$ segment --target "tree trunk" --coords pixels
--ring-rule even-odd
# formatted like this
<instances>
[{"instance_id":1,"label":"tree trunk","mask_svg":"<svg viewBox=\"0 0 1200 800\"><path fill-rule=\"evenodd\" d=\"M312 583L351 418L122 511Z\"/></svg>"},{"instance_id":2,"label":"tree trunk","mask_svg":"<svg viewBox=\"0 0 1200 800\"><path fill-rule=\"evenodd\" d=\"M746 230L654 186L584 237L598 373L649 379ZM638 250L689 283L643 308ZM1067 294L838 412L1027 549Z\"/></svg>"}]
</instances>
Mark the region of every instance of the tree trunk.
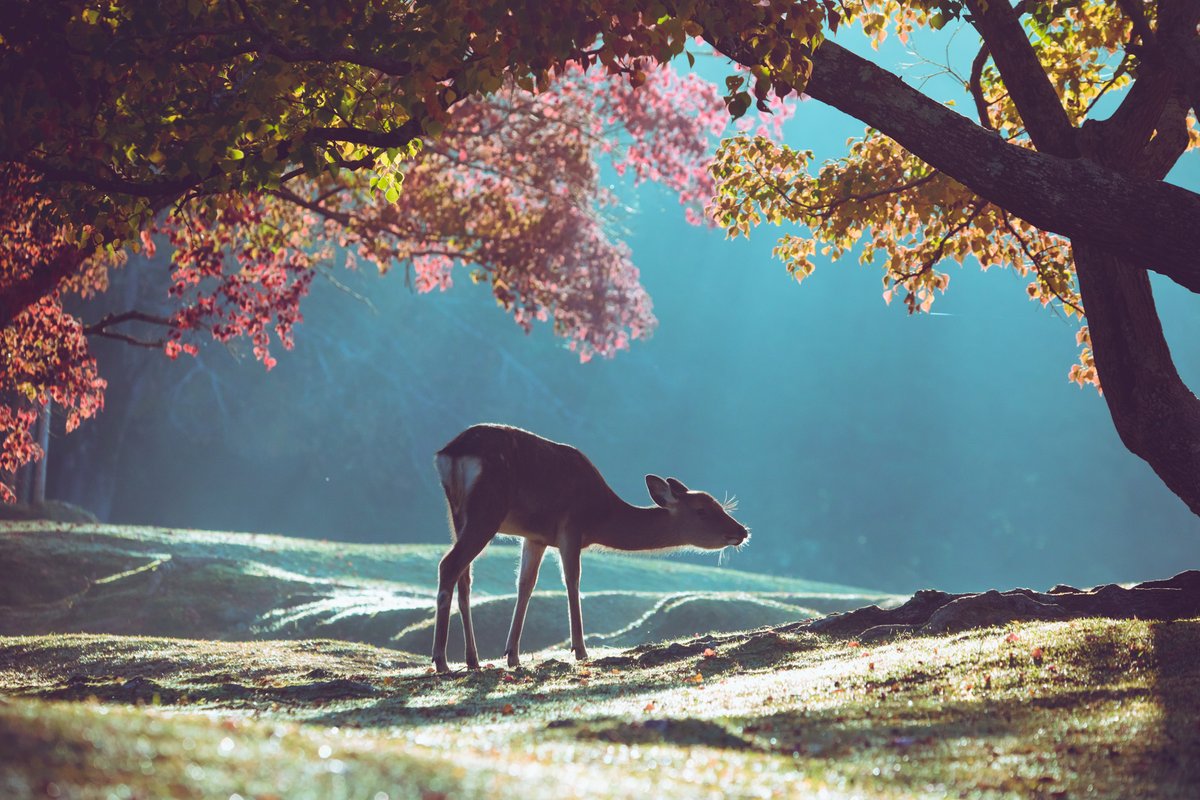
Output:
<instances>
[{"instance_id":1,"label":"tree trunk","mask_svg":"<svg viewBox=\"0 0 1200 800\"><path fill-rule=\"evenodd\" d=\"M1088 322L1094 356L1106 402L1120 438L1130 451L1147 461L1153 470L1196 514L1200 516L1200 402L1182 381L1172 360L1155 307L1148 275L1102 247L1083 242L1072 242L1080 290Z\"/></svg>"},{"instance_id":2,"label":"tree trunk","mask_svg":"<svg viewBox=\"0 0 1200 800\"><path fill-rule=\"evenodd\" d=\"M30 503L32 479L32 464L25 463L21 465L17 470L13 477L13 490L16 504L27 505Z\"/></svg>"},{"instance_id":3,"label":"tree trunk","mask_svg":"<svg viewBox=\"0 0 1200 800\"><path fill-rule=\"evenodd\" d=\"M33 465L33 472L29 497L27 501L30 504L43 504L46 498L45 494L51 421L51 412L53 401L47 398L38 415L36 426L35 438L42 451L42 457Z\"/></svg>"}]
</instances>

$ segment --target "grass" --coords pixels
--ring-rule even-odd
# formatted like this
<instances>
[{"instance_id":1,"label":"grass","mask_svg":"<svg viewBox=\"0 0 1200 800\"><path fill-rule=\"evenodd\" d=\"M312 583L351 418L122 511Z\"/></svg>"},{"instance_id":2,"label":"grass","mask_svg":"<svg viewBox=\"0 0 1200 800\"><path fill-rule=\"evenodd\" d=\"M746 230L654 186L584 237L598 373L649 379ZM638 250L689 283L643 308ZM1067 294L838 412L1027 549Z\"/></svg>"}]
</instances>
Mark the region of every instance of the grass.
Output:
<instances>
[{"instance_id":1,"label":"grass","mask_svg":"<svg viewBox=\"0 0 1200 800\"><path fill-rule=\"evenodd\" d=\"M572 797L1046 797L1193 797L1200 782L1200 622L1082 621L1017 625L873 646L765 630L603 652L586 664L568 662L564 651L541 652L528 668L435 676L384 649L333 642L259 642L252 645L89 635L0 638L0 789L9 797L272 797L305 798Z\"/></svg>"},{"instance_id":2,"label":"grass","mask_svg":"<svg viewBox=\"0 0 1200 800\"><path fill-rule=\"evenodd\" d=\"M1168 623L1102 620L1028 623L870 645L765 626L890 598L861 590L610 554L586 554L584 612L592 660L577 664L567 651L563 595L539 588L530 610L524 668L434 675L428 672L429 607L439 547L346 545L263 536L26 522L0 527L0 557L8 567L0 596L0 663L0 798L419 798L644 798L765 797L1168 798L1200 796L1200 619ZM476 572L476 622L485 659L497 656L510 610L515 548L492 547Z\"/></svg>"}]
</instances>

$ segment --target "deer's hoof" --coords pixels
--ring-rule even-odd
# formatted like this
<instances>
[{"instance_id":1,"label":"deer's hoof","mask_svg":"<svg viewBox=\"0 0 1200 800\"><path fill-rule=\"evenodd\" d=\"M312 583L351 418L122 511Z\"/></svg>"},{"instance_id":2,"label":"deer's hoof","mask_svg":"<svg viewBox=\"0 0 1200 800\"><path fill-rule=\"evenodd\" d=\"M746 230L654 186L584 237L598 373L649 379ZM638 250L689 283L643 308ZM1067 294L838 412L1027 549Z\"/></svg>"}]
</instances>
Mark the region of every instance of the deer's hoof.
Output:
<instances>
[{"instance_id":1,"label":"deer's hoof","mask_svg":"<svg viewBox=\"0 0 1200 800\"><path fill-rule=\"evenodd\" d=\"M450 672L448 664L444 658L440 659L435 657L434 662L434 666L437 673L445 673Z\"/></svg>"},{"instance_id":2,"label":"deer's hoof","mask_svg":"<svg viewBox=\"0 0 1200 800\"><path fill-rule=\"evenodd\" d=\"M588 654L586 648L581 646L579 647L573 648L574 654L577 660L583 661L588 659Z\"/></svg>"},{"instance_id":3,"label":"deer's hoof","mask_svg":"<svg viewBox=\"0 0 1200 800\"><path fill-rule=\"evenodd\" d=\"M520 663L519 654L514 652L507 653L507 663L508 667L512 668L519 667Z\"/></svg>"},{"instance_id":4,"label":"deer's hoof","mask_svg":"<svg viewBox=\"0 0 1200 800\"><path fill-rule=\"evenodd\" d=\"M468 670L478 671L480 668L480 663L478 658L466 658L466 666Z\"/></svg>"}]
</instances>

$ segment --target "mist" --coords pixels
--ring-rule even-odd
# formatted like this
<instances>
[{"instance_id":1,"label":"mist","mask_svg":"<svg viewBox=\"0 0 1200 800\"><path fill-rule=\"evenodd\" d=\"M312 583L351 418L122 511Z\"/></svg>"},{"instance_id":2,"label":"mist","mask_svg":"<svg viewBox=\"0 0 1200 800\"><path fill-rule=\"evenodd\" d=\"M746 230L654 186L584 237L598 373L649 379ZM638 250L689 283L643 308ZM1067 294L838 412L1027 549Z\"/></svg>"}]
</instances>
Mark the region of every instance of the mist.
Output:
<instances>
[{"instance_id":1,"label":"mist","mask_svg":"<svg viewBox=\"0 0 1200 800\"><path fill-rule=\"evenodd\" d=\"M770 257L771 233L731 243L719 232L687 225L665 194L630 190L627 236L660 320L655 333L614 358L583 363L546 329L524 334L481 287L464 280L448 292L419 295L406 288L402 269L385 277L341 270L316 283L292 350L268 373L245 352L214 344L177 361L118 343L100 343L101 371L111 381L107 409L98 419L51 445L50 495L91 508L107 521L173 527L268 532L362 542L448 542L444 503L432 464L432 454L464 427L483 420L517 425L584 450L623 498L646 505L645 472L676 476L691 487L740 500L737 517L754 529L752 545L725 562L734 567L901 592L932 585L954 591L1000 585L1090 584L1172 574L1200 556L1200 523L1117 438L1102 398L1065 380L1076 353L1072 326L1025 297L1022 278L1000 269L951 268L951 287L930 316L908 316L901 305L885 306L876 270L853 263L823 264L801 287ZM1161 281L1155 285L1164 322L1184 379L1200 379L1200 322L1188 311L1185 293ZM158 296L153 282L131 263L108 303Z\"/></svg>"}]
</instances>

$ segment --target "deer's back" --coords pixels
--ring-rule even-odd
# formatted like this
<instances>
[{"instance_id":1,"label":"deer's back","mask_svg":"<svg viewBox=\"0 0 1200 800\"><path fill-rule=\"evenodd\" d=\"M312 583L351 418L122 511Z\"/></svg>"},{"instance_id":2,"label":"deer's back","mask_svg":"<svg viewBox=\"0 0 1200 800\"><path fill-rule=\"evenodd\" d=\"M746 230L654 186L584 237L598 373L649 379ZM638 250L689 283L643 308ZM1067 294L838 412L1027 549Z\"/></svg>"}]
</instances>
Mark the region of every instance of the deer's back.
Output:
<instances>
[{"instance_id":1,"label":"deer's back","mask_svg":"<svg viewBox=\"0 0 1200 800\"><path fill-rule=\"evenodd\" d=\"M562 521L579 516L594 515L606 508L616 497L597 469L583 453L572 446L552 441L516 427L482 424L467 428L438 452L438 465L445 485L448 470L453 474L454 464L470 463L479 473L472 478L472 488L505 505L507 515L500 531L545 540L551 544ZM450 486L446 486L452 508L461 499L454 496Z\"/></svg>"}]
</instances>

